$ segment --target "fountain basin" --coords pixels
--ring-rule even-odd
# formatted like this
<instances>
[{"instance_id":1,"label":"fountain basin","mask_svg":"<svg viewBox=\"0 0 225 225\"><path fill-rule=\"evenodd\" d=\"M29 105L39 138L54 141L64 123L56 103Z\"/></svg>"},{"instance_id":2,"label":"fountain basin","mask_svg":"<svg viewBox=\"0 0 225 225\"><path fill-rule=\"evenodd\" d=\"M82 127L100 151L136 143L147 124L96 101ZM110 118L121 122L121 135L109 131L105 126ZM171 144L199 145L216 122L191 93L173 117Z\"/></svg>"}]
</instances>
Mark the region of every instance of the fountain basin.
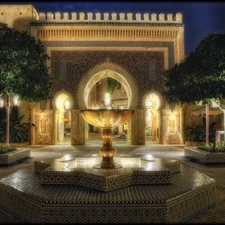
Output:
<instances>
[{"instance_id":1,"label":"fountain basin","mask_svg":"<svg viewBox=\"0 0 225 225\"><path fill-rule=\"evenodd\" d=\"M86 110L81 110L80 112L82 116L88 123L100 128L108 128L110 129L118 126L121 125L130 120L134 112L134 110L118 109L84 109Z\"/></svg>"},{"instance_id":2,"label":"fountain basin","mask_svg":"<svg viewBox=\"0 0 225 225\"><path fill-rule=\"evenodd\" d=\"M79 224L105 224L109 223L120 224L138 224L185 223L215 206L216 202L215 190L216 184L215 180L188 166L180 164L181 170L172 174L171 180L170 184L161 184L147 185L149 184L132 185L107 192L97 190L80 185L73 184L57 185L40 185L40 174L34 174L32 169L28 168L19 170L0 180L0 207L21 221L27 223L64 224L72 223ZM73 161L71 156L71 161L67 160L61 159L61 168L69 169L67 164ZM71 178L65 171L64 182ZM166 159L162 159L157 163L164 163ZM167 163L171 162L169 159ZM59 178L58 175L55 179Z\"/></svg>"},{"instance_id":3,"label":"fountain basin","mask_svg":"<svg viewBox=\"0 0 225 225\"><path fill-rule=\"evenodd\" d=\"M133 155L123 155L114 158L115 162L121 165L121 169L97 169L93 168L94 165L101 161L101 157L68 155L66 155L59 159L55 159L50 162L45 160L39 161L35 161L35 171L41 175L41 184L62 184L66 185L69 184L80 185L102 191L110 191L124 187L139 184L170 184L171 175L180 171L180 163L175 160L163 160L153 158L150 160Z\"/></svg>"},{"instance_id":4,"label":"fountain basin","mask_svg":"<svg viewBox=\"0 0 225 225\"><path fill-rule=\"evenodd\" d=\"M115 163L113 158L116 153L116 149L112 146L112 128L121 125L130 120L134 112L134 110L112 109L87 109L85 110L81 110L80 112L85 121L92 125L97 127L102 128L103 147L99 150L100 156L102 156L102 160L100 164L92 166L95 168L98 169L110 169L121 168L121 165Z\"/></svg>"}]
</instances>

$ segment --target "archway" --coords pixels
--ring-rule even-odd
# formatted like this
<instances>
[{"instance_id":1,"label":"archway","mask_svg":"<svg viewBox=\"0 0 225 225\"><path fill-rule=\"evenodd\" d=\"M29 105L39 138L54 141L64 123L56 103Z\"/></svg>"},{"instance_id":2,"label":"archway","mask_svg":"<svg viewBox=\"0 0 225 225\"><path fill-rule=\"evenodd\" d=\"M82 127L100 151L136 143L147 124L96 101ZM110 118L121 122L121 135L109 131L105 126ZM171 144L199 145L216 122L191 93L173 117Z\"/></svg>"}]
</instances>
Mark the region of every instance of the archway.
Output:
<instances>
[{"instance_id":1,"label":"archway","mask_svg":"<svg viewBox=\"0 0 225 225\"><path fill-rule=\"evenodd\" d=\"M107 62L97 66L86 74L82 80L79 87L79 98L78 100L80 109L93 108L102 108L103 95L105 90L106 89L102 88L100 97L94 101L90 101L90 96L96 98L92 96L98 96L93 94L94 93L93 88L97 84L101 84L107 78L111 78L115 80L119 83L126 94L125 98L117 99L113 99L113 104L112 108L119 108L121 107L129 109L134 109L136 108L138 96L137 95L137 89L133 79L128 72L119 66L111 63ZM123 128L118 127L118 134L123 132L126 128L127 140L131 139L130 138L127 124L124 124ZM88 141L88 135L87 133L88 127L86 127L86 135ZM91 104L94 102L96 104Z\"/></svg>"},{"instance_id":2,"label":"archway","mask_svg":"<svg viewBox=\"0 0 225 225\"><path fill-rule=\"evenodd\" d=\"M72 96L68 93L64 91L59 91L55 96L53 100L53 106L55 109L55 135L54 133L55 138L55 142L59 144L71 143L71 114L70 110L72 107Z\"/></svg>"},{"instance_id":3,"label":"archway","mask_svg":"<svg viewBox=\"0 0 225 225\"><path fill-rule=\"evenodd\" d=\"M137 107L138 97L138 93L137 88L133 79L131 75L124 69L118 65L110 62L105 62L96 66L92 69L88 71L88 73L84 75L79 85L78 94L78 105L80 109L85 109L89 107L88 102L88 97L90 92L92 88L97 82L106 77L110 77L116 80L121 83L126 91L128 98L128 104L127 108L132 109L136 109Z\"/></svg>"},{"instance_id":4,"label":"archway","mask_svg":"<svg viewBox=\"0 0 225 225\"><path fill-rule=\"evenodd\" d=\"M159 112L160 108L162 108L162 104L163 102L162 98L160 94L156 92L151 92L147 94L144 99L145 113L145 138L147 142L150 141L151 141L159 143L160 141L160 128L161 115Z\"/></svg>"}]
</instances>

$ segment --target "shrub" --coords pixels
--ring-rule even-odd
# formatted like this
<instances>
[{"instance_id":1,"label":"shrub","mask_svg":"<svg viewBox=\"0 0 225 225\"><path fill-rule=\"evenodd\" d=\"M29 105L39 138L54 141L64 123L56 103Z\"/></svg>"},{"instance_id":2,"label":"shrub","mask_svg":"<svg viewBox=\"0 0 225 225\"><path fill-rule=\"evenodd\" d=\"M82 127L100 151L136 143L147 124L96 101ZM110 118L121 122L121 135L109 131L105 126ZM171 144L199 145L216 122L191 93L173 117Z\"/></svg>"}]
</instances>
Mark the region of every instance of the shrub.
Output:
<instances>
[{"instance_id":1,"label":"shrub","mask_svg":"<svg viewBox=\"0 0 225 225\"><path fill-rule=\"evenodd\" d=\"M225 142L221 141L222 142L213 143L209 143L207 146L205 143L201 143L201 144L197 146L197 148L205 151L212 152L225 152Z\"/></svg>"},{"instance_id":2,"label":"shrub","mask_svg":"<svg viewBox=\"0 0 225 225\"><path fill-rule=\"evenodd\" d=\"M10 146L9 147L5 146L0 146L0 154L5 154L9 152L15 151L16 149L16 147Z\"/></svg>"},{"instance_id":3,"label":"shrub","mask_svg":"<svg viewBox=\"0 0 225 225\"><path fill-rule=\"evenodd\" d=\"M10 118L10 134L9 141L12 143L20 143L25 142L29 140L29 130L31 126L34 126L34 124L27 122L21 122L25 116L25 115L14 118ZM0 119L0 142L2 142L2 143L6 141L6 119L2 119L1 121Z\"/></svg>"}]
</instances>

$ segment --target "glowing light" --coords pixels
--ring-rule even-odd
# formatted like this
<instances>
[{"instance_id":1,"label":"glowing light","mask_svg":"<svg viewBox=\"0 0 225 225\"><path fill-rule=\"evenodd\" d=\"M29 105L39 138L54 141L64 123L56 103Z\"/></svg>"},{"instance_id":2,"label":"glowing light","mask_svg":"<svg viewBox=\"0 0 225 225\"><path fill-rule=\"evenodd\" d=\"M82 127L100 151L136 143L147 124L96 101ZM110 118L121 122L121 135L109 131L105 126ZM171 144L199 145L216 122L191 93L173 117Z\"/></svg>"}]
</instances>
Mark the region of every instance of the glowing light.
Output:
<instances>
[{"instance_id":1,"label":"glowing light","mask_svg":"<svg viewBox=\"0 0 225 225\"><path fill-rule=\"evenodd\" d=\"M67 98L64 104L65 109L68 110L70 109L70 102L68 98Z\"/></svg>"},{"instance_id":2,"label":"glowing light","mask_svg":"<svg viewBox=\"0 0 225 225\"><path fill-rule=\"evenodd\" d=\"M151 99L147 99L145 103L146 107L148 108L152 108L153 104L152 100Z\"/></svg>"},{"instance_id":3,"label":"glowing light","mask_svg":"<svg viewBox=\"0 0 225 225\"><path fill-rule=\"evenodd\" d=\"M47 113L43 111L41 111L40 114L40 121L46 121L47 119Z\"/></svg>"},{"instance_id":4,"label":"glowing light","mask_svg":"<svg viewBox=\"0 0 225 225\"><path fill-rule=\"evenodd\" d=\"M110 93L106 92L104 98L104 103L107 107L108 106L111 104Z\"/></svg>"},{"instance_id":5,"label":"glowing light","mask_svg":"<svg viewBox=\"0 0 225 225\"><path fill-rule=\"evenodd\" d=\"M13 102L14 106L19 106L20 102L19 96L17 95L16 94L13 98Z\"/></svg>"},{"instance_id":6,"label":"glowing light","mask_svg":"<svg viewBox=\"0 0 225 225\"><path fill-rule=\"evenodd\" d=\"M56 108L59 110L61 106L61 99L59 97L56 101Z\"/></svg>"},{"instance_id":7,"label":"glowing light","mask_svg":"<svg viewBox=\"0 0 225 225\"><path fill-rule=\"evenodd\" d=\"M1 108L4 107L4 100L1 96L0 98L0 106Z\"/></svg>"}]
</instances>

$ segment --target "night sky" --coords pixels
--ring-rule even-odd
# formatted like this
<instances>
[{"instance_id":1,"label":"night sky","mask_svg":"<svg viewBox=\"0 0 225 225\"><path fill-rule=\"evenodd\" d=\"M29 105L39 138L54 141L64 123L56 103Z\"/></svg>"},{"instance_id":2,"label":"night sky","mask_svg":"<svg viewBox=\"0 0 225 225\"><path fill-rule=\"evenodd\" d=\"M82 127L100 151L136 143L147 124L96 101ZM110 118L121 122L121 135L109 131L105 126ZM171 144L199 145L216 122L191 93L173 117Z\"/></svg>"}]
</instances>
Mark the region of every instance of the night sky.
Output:
<instances>
[{"instance_id":1,"label":"night sky","mask_svg":"<svg viewBox=\"0 0 225 225\"><path fill-rule=\"evenodd\" d=\"M7 2L1 2L0 4L33 4L33 5L39 13L42 12L48 13L46 12L78 12L76 13L83 12L102 12L100 13L108 12L110 13L115 12L119 13L122 12L126 13L130 12L134 13L158 13L156 14L162 13L166 14L171 13L174 15L179 12L183 14L183 21L185 28L185 54L187 55L197 47L201 40L209 34L216 33L225 33L225 2L167 2L143 2L139 1L133 2L116 2L118 1L110 2L96 2L98 1L88 2L87 1L81 2L76 1L66 2L59 1L52 3L54 2L37 2L33 1L21 2L13 2L9 1Z\"/></svg>"}]
</instances>

